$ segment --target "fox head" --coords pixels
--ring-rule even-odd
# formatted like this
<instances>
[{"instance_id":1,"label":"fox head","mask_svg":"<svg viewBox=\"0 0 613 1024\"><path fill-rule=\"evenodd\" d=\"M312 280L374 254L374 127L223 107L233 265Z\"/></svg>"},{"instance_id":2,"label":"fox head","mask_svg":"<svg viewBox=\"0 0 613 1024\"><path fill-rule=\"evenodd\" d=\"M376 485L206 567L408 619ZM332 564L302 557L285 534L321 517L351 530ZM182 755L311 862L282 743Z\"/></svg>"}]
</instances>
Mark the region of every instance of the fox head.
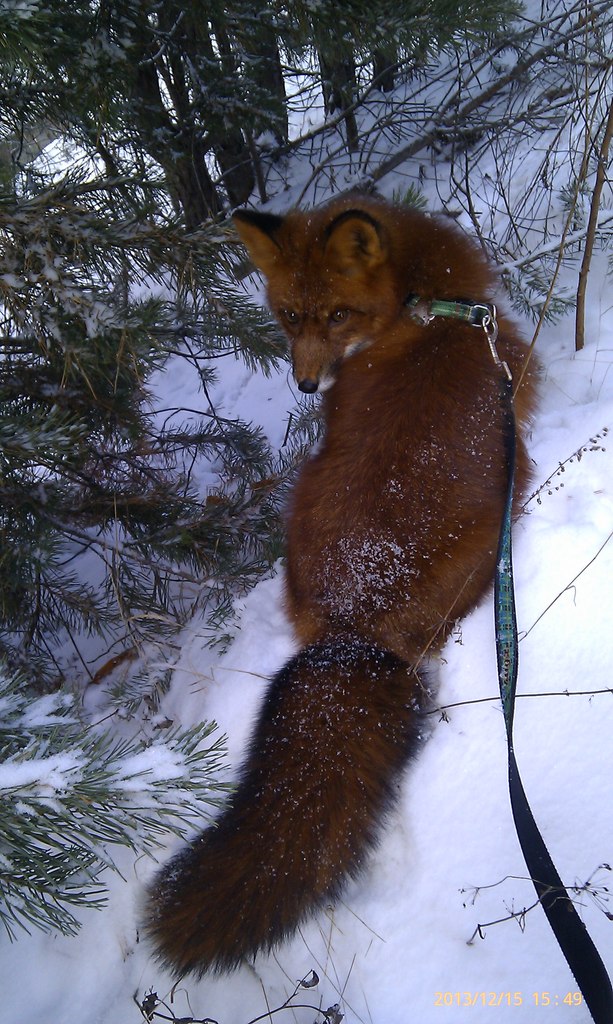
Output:
<instances>
[{"instance_id":1,"label":"fox head","mask_svg":"<svg viewBox=\"0 0 613 1024\"><path fill-rule=\"evenodd\" d=\"M387 228L367 210L345 204L340 212L325 207L309 212L293 211L284 216L242 211L234 213L234 224L254 263L266 278L268 303L290 341L294 375L299 389L307 393L324 390L332 384L343 361L359 350L372 345L383 330L399 316L403 297L396 283L390 258Z\"/></svg>"}]
</instances>

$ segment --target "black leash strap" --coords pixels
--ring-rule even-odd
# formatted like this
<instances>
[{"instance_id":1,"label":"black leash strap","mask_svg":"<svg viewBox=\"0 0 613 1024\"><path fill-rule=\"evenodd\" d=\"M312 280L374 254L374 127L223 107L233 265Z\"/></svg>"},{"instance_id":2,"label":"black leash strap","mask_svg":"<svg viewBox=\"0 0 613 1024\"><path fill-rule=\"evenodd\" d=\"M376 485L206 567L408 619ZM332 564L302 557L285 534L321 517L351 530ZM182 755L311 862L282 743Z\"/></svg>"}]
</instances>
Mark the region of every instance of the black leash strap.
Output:
<instances>
[{"instance_id":1,"label":"black leash strap","mask_svg":"<svg viewBox=\"0 0 613 1024\"><path fill-rule=\"evenodd\" d=\"M512 572L511 528L515 457L515 428L512 383L506 372L502 384L502 400L505 419L505 446L508 469L508 489L498 548L495 582L495 608L496 642L500 690L508 743L509 784L511 807L522 852L539 900L561 949L575 978L595 1024L613 1024L613 993L610 979L598 952L568 893L559 876L536 824L526 797L517 766L513 745L513 716L518 664L518 642Z\"/></svg>"},{"instance_id":2,"label":"black leash strap","mask_svg":"<svg viewBox=\"0 0 613 1024\"><path fill-rule=\"evenodd\" d=\"M512 380L508 366L500 360L496 347L498 331L495 306L484 303L439 301L427 301L411 293L404 302L418 323L426 325L437 316L451 317L481 328L485 332L493 358L501 373L501 401L504 420L505 452L508 471L508 487L498 546L495 580L495 608L496 642L500 691L507 734L510 802L521 849L538 897L560 947L574 976L595 1024L613 1024L613 990L606 969L557 872L534 819L523 788L515 757L512 731L518 663L518 643L512 569L511 533L516 441Z\"/></svg>"}]
</instances>

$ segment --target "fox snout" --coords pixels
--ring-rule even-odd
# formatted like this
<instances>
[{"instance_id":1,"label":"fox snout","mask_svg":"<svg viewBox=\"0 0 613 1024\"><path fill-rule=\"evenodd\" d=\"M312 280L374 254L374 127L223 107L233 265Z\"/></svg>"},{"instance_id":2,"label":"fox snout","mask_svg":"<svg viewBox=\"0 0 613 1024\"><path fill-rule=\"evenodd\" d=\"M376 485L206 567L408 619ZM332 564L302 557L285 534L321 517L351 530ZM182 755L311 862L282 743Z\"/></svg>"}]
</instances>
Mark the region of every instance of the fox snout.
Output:
<instances>
[{"instance_id":1,"label":"fox snout","mask_svg":"<svg viewBox=\"0 0 613 1024\"><path fill-rule=\"evenodd\" d=\"M329 345L323 339L310 337L294 338L291 348L293 374L299 390L306 394L312 394L320 390L324 390L332 384L336 375L336 368L341 358L341 354L331 353Z\"/></svg>"}]
</instances>

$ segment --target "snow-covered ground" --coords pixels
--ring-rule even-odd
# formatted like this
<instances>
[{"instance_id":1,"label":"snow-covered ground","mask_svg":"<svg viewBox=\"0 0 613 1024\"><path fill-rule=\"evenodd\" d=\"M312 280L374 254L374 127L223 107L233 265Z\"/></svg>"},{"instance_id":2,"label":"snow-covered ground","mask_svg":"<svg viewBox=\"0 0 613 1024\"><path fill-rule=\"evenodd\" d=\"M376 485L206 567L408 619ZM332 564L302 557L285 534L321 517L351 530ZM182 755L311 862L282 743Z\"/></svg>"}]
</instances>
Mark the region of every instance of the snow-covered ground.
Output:
<instances>
[{"instance_id":1,"label":"snow-covered ground","mask_svg":"<svg viewBox=\"0 0 613 1024\"><path fill-rule=\"evenodd\" d=\"M134 1024L143 1017L136 1003L152 991L167 1002L157 1012L172 1017L243 1024L285 1002L299 979L316 970L320 985L300 991L291 1003L327 1008L336 1002L351 1024L557 1019L583 1024L591 1019L539 907L518 847L508 802L504 727L497 693L491 599L487 599L466 619L446 647L440 666L439 713L432 716L432 732L399 788L398 802L367 872L347 890L343 903L323 914L273 956L231 976L181 983L171 996L172 982L150 959L136 932L138 896L155 865L123 855L123 878L109 877L110 901L106 911L82 913L83 927L77 939L25 934L0 955L0 1021L15 1024ZM613 423L613 324L607 307L605 274L591 277L589 344L580 355L572 352L572 320L544 330L537 347L545 367L542 404L534 425L531 448L539 490L516 529L514 549L521 657L515 731L517 756L531 807L566 885L580 887L576 903L610 972L613 966L613 901L609 901L613 839L610 792L613 773L613 646L611 640L613 493ZM228 758L237 766L268 679L295 648L281 605L281 577L262 582L242 604L236 640L221 657L208 650L200 621L187 627L163 712L182 725L213 717L228 735ZM237 363L227 368L219 395L225 411L259 419L280 444L290 403L284 373L271 381L255 380ZM313 1024L315 1010L294 1008L271 1018Z\"/></svg>"}]
</instances>

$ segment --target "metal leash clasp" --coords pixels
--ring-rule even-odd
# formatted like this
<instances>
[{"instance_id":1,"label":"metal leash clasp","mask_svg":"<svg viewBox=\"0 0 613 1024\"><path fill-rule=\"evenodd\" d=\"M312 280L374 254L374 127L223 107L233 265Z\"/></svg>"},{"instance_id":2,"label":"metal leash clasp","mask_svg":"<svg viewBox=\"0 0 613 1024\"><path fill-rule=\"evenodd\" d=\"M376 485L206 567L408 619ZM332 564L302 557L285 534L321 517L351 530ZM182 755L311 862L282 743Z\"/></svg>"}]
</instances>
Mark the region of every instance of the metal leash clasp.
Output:
<instances>
[{"instance_id":1,"label":"metal leash clasp","mask_svg":"<svg viewBox=\"0 0 613 1024\"><path fill-rule=\"evenodd\" d=\"M499 332L497 318L497 307L493 304L488 306L488 311L482 319L481 324L487 338L491 353L495 363L506 375L510 382L512 379L512 375L509 367L506 361L501 360L497 350L496 344Z\"/></svg>"}]
</instances>

